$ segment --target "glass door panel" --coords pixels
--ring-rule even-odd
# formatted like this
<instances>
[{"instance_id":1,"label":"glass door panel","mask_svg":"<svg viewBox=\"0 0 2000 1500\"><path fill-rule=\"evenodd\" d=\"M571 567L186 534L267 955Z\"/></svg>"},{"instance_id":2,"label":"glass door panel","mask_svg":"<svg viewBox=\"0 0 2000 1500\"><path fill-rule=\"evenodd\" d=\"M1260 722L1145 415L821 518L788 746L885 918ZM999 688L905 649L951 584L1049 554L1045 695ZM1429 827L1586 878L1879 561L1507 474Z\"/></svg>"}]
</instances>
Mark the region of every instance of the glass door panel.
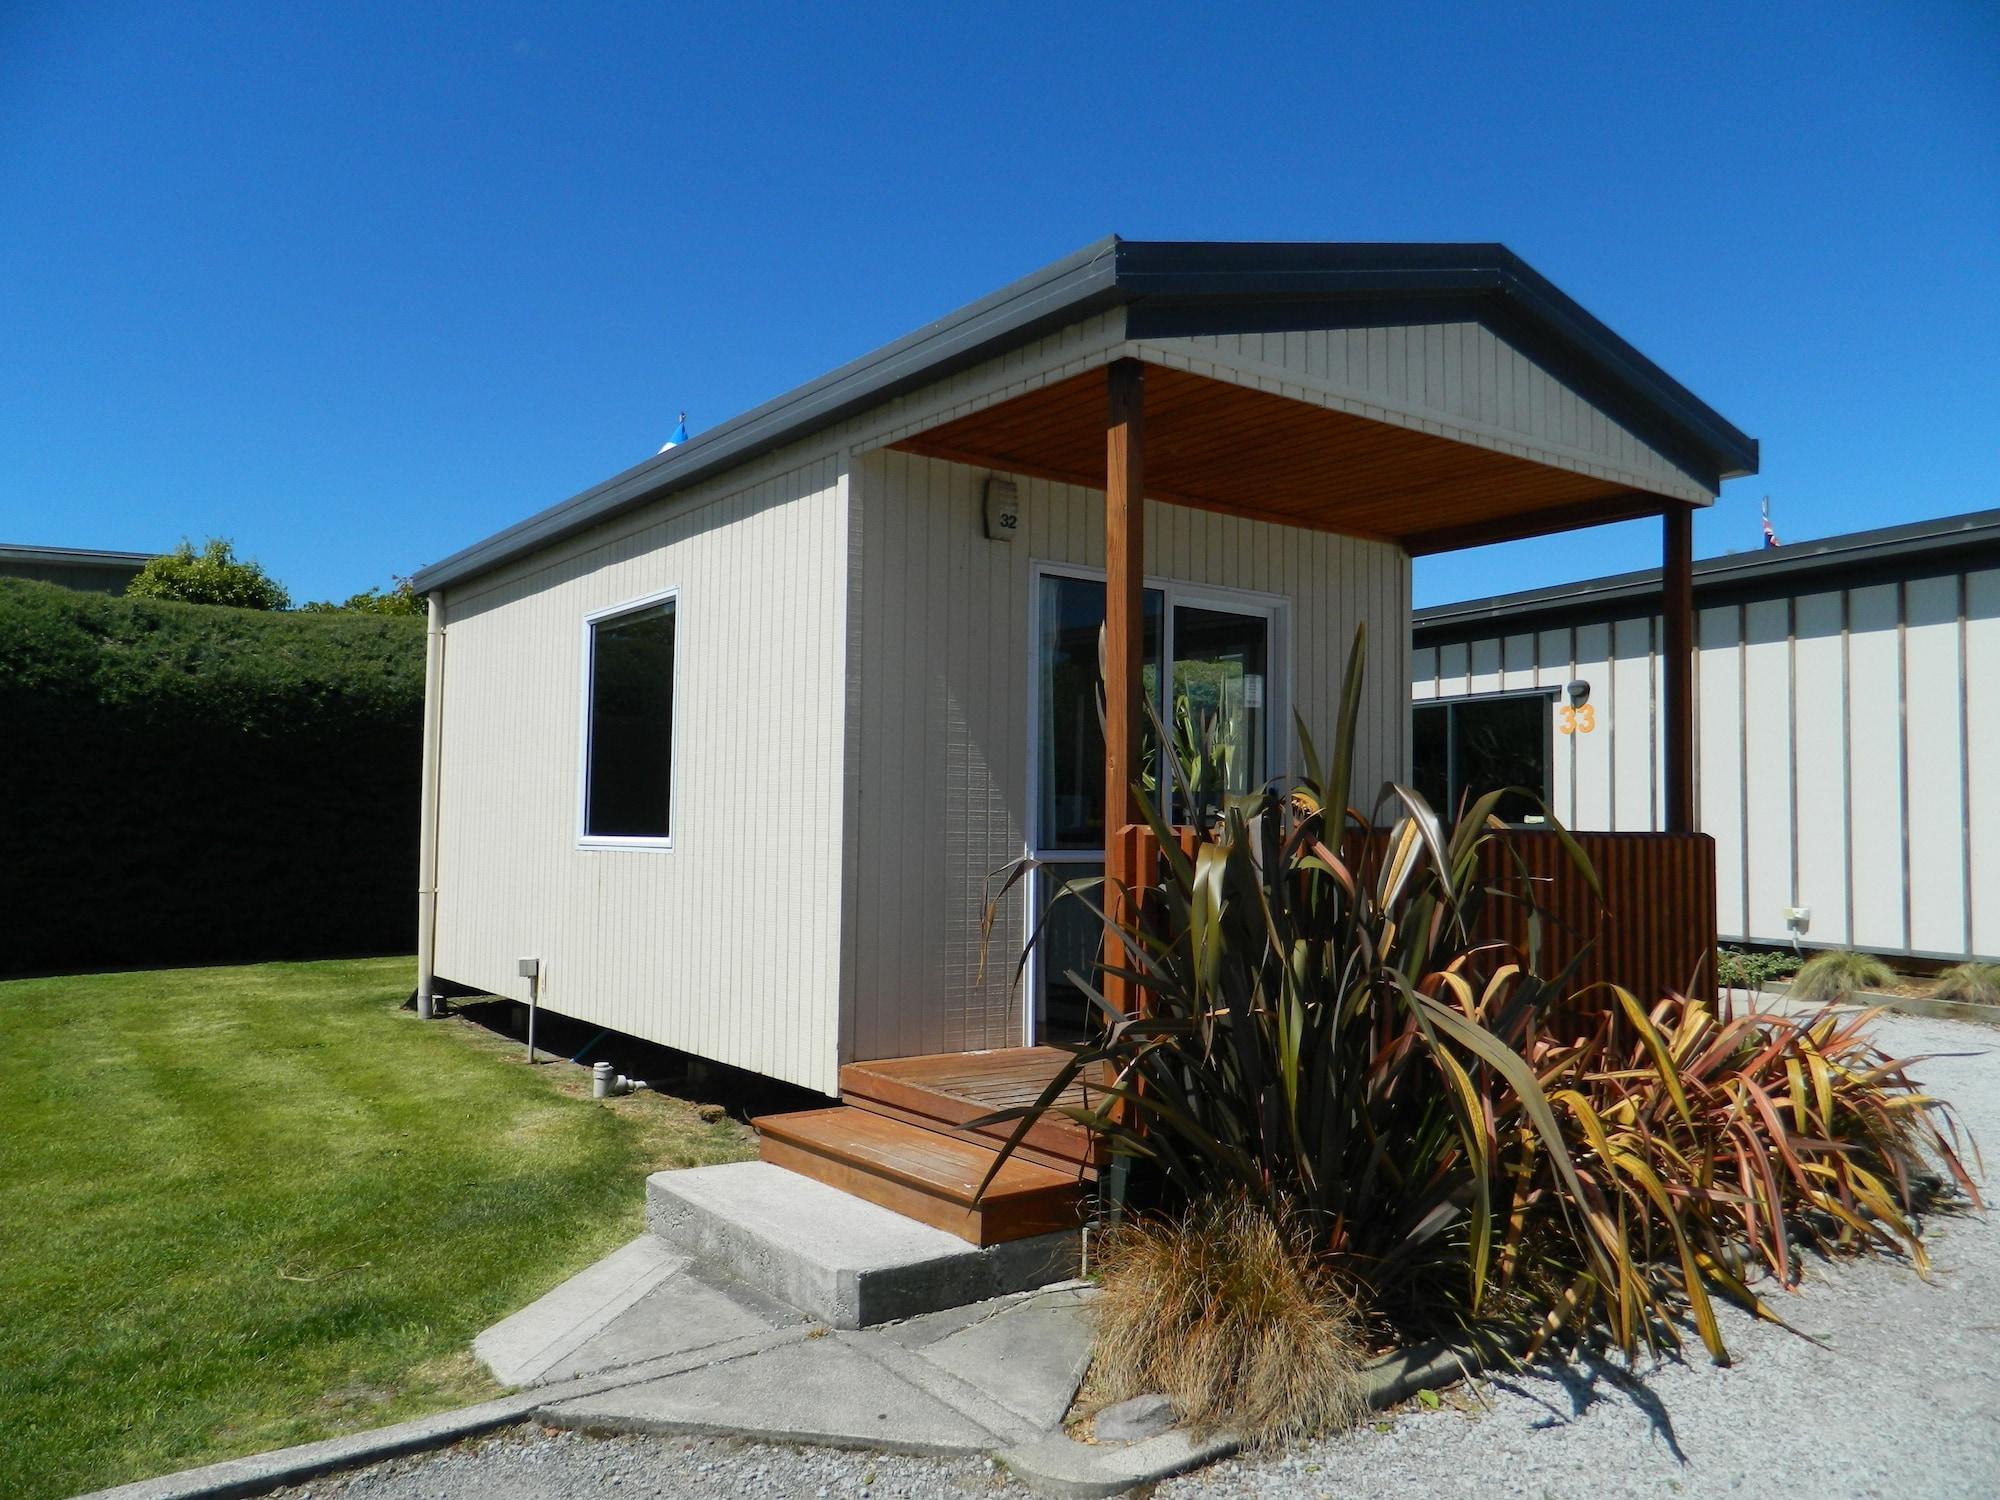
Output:
<instances>
[{"instance_id":1,"label":"glass door panel","mask_svg":"<svg viewBox=\"0 0 2000 1500\"><path fill-rule=\"evenodd\" d=\"M1046 573L1038 581L1034 663L1037 737L1029 836L1035 855L1047 861L1030 883L1031 928L1042 927L1030 967L1036 1041L1072 1041L1086 1038L1094 1018L1090 1004L1068 977L1072 971L1089 978L1101 938L1101 924L1090 908L1103 903L1095 885L1084 893L1090 904L1061 894L1070 881L1092 881L1103 875L1103 739L1100 709L1100 638L1105 614L1103 581ZM1184 697L1195 721L1213 721L1215 738L1225 751L1226 790L1247 793L1271 775L1272 610L1246 601L1240 609L1204 590L1183 604L1171 586L1143 591L1143 690L1161 718L1172 726L1173 705L1164 700L1170 683L1176 701ZM1154 788L1160 771L1157 738L1149 721L1144 730L1142 776ZM1172 670L1163 676L1160 664L1171 656ZM1169 795L1167 817L1178 816Z\"/></svg>"},{"instance_id":2,"label":"glass door panel","mask_svg":"<svg viewBox=\"0 0 2000 1500\"><path fill-rule=\"evenodd\" d=\"M1102 581L1045 574L1039 603L1038 720L1038 788L1033 837L1037 851L1103 849L1104 746L1100 703L1100 638L1105 619L1105 590ZM1157 705L1164 604L1163 592L1151 588L1143 592L1143 671L1145 692ZM1147 725L1142 764L1151 764L1153 734Z\"/></svg>"},{"instance_id":3,"label":"glass door panel","mask_svg":"<svg viewBox=\"0 0 2000 1500\"><path fill-rule=\"evenodd\" d=\"M1267 695L1270 621L1268 613L1248 613L1202 606L1178 605L1173 612L1173 710L1178 734L1184 706L1188 724L1220 755L1224 773L1222 791L1233 794L1250 792L1270 775Z\"/></svg>"}]
</instances>

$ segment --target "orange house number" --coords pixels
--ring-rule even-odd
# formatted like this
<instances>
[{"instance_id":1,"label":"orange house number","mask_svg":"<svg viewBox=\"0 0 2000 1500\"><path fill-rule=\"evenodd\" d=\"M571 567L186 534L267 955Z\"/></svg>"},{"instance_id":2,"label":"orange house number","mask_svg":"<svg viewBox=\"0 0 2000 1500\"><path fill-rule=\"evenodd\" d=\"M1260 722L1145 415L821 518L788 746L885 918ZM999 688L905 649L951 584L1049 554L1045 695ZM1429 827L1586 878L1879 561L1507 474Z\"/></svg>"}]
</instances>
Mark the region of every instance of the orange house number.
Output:
<instances>
[{"instance_id":1,"label":"orange house number","mask_svg":"<svg viewBox=\"0 0 2000 1500\"><path fill-rule=\"evenodd\" d=\"M1564 705L1558 708L1558 731L1566 735L1574 733L1588 734L1593 731L1595 720L1593 705L1586 704L1579 708L1574 708Z\"/></svg>"}]
</instances>

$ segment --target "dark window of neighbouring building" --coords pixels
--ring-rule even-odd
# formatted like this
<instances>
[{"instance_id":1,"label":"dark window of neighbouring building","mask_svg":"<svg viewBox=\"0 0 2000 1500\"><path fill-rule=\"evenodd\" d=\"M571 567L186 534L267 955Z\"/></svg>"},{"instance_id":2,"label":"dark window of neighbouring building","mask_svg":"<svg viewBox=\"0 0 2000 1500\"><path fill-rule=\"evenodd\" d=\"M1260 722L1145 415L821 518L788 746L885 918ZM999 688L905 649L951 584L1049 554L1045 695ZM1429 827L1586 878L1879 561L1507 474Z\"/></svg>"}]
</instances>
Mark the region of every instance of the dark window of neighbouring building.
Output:
<instances>
[{"instance_id":1,"label":"dark window of neighbouring building","mask_svg":"<svg viewBox=\"0 0 2000 1500\"><path fill-rule=\"evenodd\" d=\"M1446 822L1453 821L1466 803L1498 788L1522 788L1546 802L1551 798L1549 758L1552 694L1538 692L1420 703L1413 706L1413 784ZM1505 821L1520 822L1543 817L1543 808L1517 791L1503 797L1494 811Z\"/></svg>"}]
</instances>

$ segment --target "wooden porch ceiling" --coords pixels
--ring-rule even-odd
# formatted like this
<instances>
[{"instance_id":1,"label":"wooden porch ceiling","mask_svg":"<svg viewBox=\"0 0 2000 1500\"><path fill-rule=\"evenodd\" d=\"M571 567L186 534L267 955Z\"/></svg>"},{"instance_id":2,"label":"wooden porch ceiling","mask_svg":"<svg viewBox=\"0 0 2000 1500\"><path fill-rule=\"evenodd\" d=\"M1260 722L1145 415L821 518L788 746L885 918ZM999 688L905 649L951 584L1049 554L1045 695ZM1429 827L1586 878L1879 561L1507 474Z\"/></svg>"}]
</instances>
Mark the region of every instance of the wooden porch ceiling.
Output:
<instances>
[{"instance_id":1,"label":"wooden porch ceiling","mask_svg":"<svg viewBox=\"0 0 2000 1500\"><path fill-rule=\"evenodd\" d=\"M1420 555L1662 512L1663 497L1503 453L1161 366L1148 365L1144 399L1146 493L1157 500L1288 524L1397 542ZM903 451L1100 489L1105 485L1106 400L1104 371L1094 370L940 425L894 444Z\"/></svg>"}]
</instances>

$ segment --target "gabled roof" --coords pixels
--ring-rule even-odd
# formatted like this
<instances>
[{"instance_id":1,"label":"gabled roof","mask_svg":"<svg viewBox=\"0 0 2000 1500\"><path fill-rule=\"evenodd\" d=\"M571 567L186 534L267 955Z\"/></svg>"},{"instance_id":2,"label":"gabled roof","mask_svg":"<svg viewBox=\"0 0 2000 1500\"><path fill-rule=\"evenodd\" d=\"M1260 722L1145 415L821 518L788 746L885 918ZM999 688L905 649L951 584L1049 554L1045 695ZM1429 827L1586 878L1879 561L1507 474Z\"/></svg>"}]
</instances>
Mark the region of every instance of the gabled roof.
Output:
<instances>
[{"instance_id":1,"label":"gabled roof","mask_svg":"<svg viewBox=\"0 0 2000 1500\"><path fill-rule=\"evenodd\" d=\"M1696 560L1693 566L1695 592L1701 603L1727 602L1740 598L1766 598L2000 564L2000 508ZM1416 609L1412 624L1419 645L1493 635L1565 620L1622 618L1656 609L1661 587L1661 571L1653 568L1544 588Z\"/></svg>"},{"instance_id":2,"label":"gabled roof","mask_svg":"<svg viewBox=\"0 0 2000 1500\"><path fill-rule=\"evenodd\" d=\"M1112 235L947 316L426 568L412 580L419 592L448 587L810 434L862 411L1111 307L1125 308L1129 339L1472 320L1485 323L1709 485L1757 469L1758 445L1502 245L1487 243L1309 243L1128 241Z\"/></svg>"}]
</instances>

